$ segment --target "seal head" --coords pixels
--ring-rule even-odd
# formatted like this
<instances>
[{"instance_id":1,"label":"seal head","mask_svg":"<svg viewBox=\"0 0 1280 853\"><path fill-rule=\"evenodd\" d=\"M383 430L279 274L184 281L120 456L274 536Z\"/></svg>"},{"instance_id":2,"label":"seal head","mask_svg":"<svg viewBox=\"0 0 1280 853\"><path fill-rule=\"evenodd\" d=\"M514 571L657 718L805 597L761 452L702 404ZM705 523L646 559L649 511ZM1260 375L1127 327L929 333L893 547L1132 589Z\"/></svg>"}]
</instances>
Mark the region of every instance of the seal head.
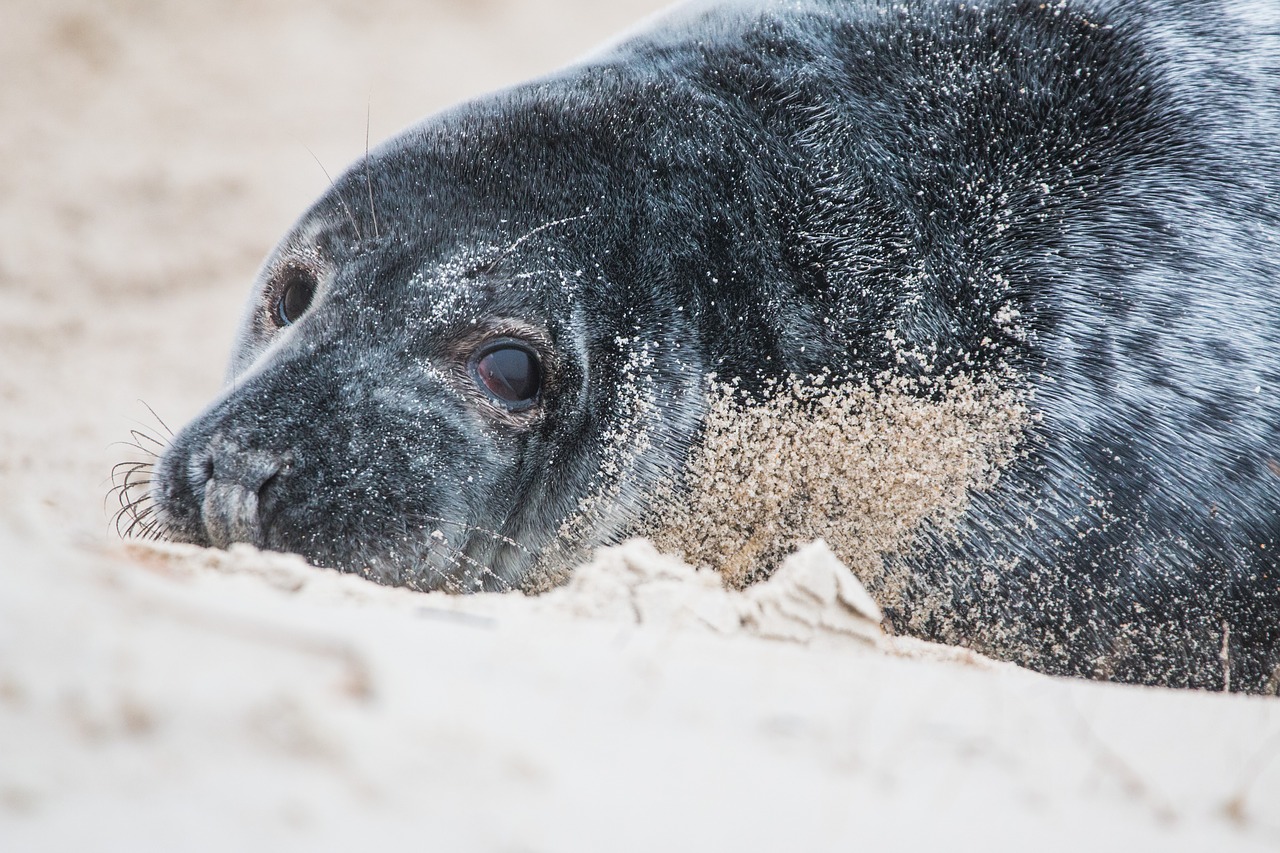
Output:
<instances>
[{"instance_id":1,"label":"seal head","mask_svg":"<svg viewBox=\"0 0 1280 853\"><path fill-rule=\"evenodd\" d=\"M605 173L583 186L565 186L562 163L531 165L494 109L458 113L375 152L332 188L266 262L242 328L225 393L177 437L161 463L154 492L169 538L221 546L237 541L301 554L313 562L419 588L496 589L544 583L596 544L617 539L643 506L644 496L680 467L700 417L705 369L685 307L655 282L670 268L647 224L620 222L616 210L600 209L619 190Z\"/></svg>"}]
</instances>

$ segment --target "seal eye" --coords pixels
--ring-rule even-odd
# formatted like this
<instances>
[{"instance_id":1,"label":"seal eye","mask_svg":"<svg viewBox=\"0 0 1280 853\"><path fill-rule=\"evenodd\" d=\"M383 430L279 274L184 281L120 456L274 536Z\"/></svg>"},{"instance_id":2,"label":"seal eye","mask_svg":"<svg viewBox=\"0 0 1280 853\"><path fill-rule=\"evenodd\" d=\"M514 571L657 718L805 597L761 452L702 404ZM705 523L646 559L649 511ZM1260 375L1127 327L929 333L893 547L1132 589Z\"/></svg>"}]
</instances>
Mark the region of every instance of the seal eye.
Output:
<instances>
[{"instance_id":1,"label":"seal eye","mask_svg":"<svg viewBox=\"0 0 1280 853\"><path fill-rule=\"evenodd\" d=\"M315 294L316 284L314 277L305 271L297 270L291 272L278 292L275 308L275 319L278 326L283 327L293 324L307 311Z\"/></svg>"},{"instance_id":2,"label":"seal eye","mask_svg":"<svg viewBox=\"0 0 1280 853\"><path fill-rule=\"evenodd\" d=\"M484 351L476 361L474 370L478 381L491 395L509 408L516 409L524 408L533 402L539 393L541 382L541 369L536 355L526 347L508 343L504 343Z\"/></svg>"}]
</instances>

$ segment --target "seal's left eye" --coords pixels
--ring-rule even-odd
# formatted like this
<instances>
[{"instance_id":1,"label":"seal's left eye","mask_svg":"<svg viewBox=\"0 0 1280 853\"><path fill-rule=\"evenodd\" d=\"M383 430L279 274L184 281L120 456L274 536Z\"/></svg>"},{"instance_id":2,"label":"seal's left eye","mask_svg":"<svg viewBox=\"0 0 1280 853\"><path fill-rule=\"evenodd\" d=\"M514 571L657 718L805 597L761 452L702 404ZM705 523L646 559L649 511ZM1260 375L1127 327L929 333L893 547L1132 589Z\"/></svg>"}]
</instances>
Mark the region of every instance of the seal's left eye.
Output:
<instances>
[{"instance_id":1,"label":"seal's left eye","mask_svg":"<svg viewBox=\"0 0 1280 853\"><path fill-rule=\"evenodd\" d=\"M483 353L475 363L475 373L479 382L492 396L512 409L521 409L531 404L537 396L541 385L541 369L536 355L526 347L512 344L504 344L492 348Z\"/></svg>"},{"instance_id":2,"label":"seal's left eye","mask_svg":"<svg viewBox=\"0 0 1280 853\"><path fill-rule=\"evenodd\" d=\"M275 308L275 319L278 326L282 327L290 325L298 320L310 306L316 290L316 281L312 275L304 271L293 271L279 290Z\"/></svg>"}]
</instances>

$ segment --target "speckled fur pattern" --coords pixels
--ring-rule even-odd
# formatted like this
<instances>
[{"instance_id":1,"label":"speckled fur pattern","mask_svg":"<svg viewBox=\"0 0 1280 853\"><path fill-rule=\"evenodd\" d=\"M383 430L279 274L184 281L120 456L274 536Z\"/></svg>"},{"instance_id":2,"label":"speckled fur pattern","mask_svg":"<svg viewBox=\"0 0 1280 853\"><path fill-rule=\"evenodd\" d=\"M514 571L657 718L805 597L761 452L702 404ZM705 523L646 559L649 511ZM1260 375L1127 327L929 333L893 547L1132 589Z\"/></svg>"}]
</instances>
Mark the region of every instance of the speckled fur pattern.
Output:
<instances>
[{"instance_id":1,"label":"speckled fur pattern","mask_svg":"<svg viewBox=\"0 0 1280 853\"><path fill-rule=\"evenodd\" d=\"M442 113L390 140L344 174L267 259L246 317L225 393L177 437L156 471L157 528L170 538L207 544L247 541L392 583L459 590L534 587L560 576L593 547L633 533L653 494L678 484L703 425L712 376L749 400L792 376L863 382L872 376L1000 375L1031 412L1016 455L947 530L922 525L909 552L884 558L908 579L886 616L892 629L976 648L1048 672L1144 683L1275 692L1280 653L1280 306L1276 241L1280 221L1280 6L1223 2L920 0L893 3L797 1L693 6L563 72ZM506 334L536 340L547 369L543 395L532 413L513 415L479 396L463 365L477 344ZM312 308L295 325L276 330L269 317L285 269L303 267L320 282Z\"/></svg>"}]
</instances>

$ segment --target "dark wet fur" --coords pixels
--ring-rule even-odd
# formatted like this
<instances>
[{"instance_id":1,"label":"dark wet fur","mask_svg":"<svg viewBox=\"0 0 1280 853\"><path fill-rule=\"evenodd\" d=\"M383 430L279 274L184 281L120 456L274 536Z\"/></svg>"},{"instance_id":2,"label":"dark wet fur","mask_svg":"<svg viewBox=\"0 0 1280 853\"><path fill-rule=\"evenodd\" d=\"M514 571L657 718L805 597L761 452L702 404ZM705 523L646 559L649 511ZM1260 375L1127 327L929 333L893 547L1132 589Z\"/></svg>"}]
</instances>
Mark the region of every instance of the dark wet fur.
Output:
<instances>
[{"instance_id":1,"label":"dark wet fur","mask_svg":"<svg viewBox=\"0 0 1280 853\"><path fill-rule=\"evenodd\" d=\"M398 584L469 589L526 586L629 530L657 484L677 479L703 412L706 376L740 380L747 394L782 376L829 370L847 378L920 369L904 352L929 352L938 370L1013 371L1037 415L1018 460L954 530L925 532L908 565L915 578L907 605L887 614L899 630L978 648L1048 672L1214 689L1273 690L1280 656L1280 463L1280 307L1275 296L1280 85L1277 36L1231 18L1217 3L805 3L677 21L570 71L443 113L375 150L339 180L266 263L224 395L180 433L154 473L157 515L143 527L204 544L212 530ZM501 333L510 319L542 335L550 379L535 417L511 417L477 396L462 363L477 341ZM269 321L275 283L289 263L314 269L322 284L310 312L282 334ZM647 449L616 467L619 424Z\"/></svg>"}]
</instances>

